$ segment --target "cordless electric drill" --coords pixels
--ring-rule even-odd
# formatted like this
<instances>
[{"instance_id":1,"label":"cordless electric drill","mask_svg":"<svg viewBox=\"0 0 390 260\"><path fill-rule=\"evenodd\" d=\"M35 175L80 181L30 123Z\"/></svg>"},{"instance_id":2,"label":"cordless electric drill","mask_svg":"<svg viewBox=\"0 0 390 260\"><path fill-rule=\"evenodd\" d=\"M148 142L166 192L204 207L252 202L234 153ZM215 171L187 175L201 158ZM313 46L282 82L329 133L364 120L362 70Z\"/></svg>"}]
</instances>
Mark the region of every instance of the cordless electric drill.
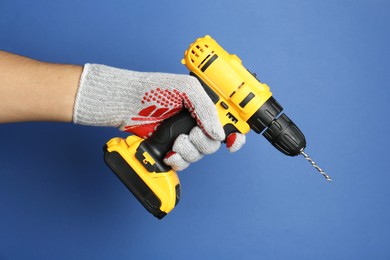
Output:
<instances>
[{"instance_id":1,"label":"cordless electric drill","mask_svg":"<svg viewBox=\"0 0 390 260\"><path fill-rule=\"evenodd\" d=\"M277 149L288 156L295 156L301 154L323 175L329 180L331 180L329 176L310 159L304 152L306 145L305 137L296 125L282 112L283 108L273 97L268 86L257 79L255 74L245 68L238 57L225 51L214 39L207 35L196 40L185 53L182 63L190 70L190 74L197 78L217 108L220 121L224 129L226 136L235 132L246 134L251 129L262 135ZM164 156L171 150L174 140L181 134L188 134L197 123L187 110L183 109L180 113L166 120L162 124L150 138L145 139L132 135L125 139L119 138L114 138L107 142L104 148L105 153L104 158L106 163L149 212L159 219L162 218L176 206L180 199L180 183L176 173L168 166L163 163Z\"/></svg>"}]
</instances>

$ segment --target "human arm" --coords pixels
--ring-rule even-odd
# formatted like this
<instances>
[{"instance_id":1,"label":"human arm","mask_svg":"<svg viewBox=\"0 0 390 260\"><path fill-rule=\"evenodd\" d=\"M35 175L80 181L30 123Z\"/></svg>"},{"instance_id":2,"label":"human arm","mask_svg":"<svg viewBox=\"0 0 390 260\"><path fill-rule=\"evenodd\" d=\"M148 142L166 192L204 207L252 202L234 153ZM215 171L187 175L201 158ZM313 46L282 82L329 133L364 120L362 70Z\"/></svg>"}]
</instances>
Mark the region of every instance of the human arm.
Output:
<instances>
[{"instance_id":1,"label":"human arm","mask_svg":"<svg viewBox=\"0 0 390 260\"><path fill-rule=\"evenodd\" d=\"M166 158L165 163L171 166L176 170L181 170L185 168L192 162L199 160L203 155L215 152L225 138L224 130L220 124L215 106L205 92L199 82L193 76L161 73L138 72L96 64L87 64L83 66L48 63L1 51L0 56L0 123L5 123L27 121L55 121L97 126L110 126L119 128L145 138L149 138L163 120L177 113L185 107L197 121L198 126L193 129L189 135L181 135L174 141L173 150ZM245 142L245 135L233 134L227 137L228 150L237 151Z\"/></svg>"},{"instance_id":2,"label":"human arm","mask_svg":"<svg viewBox=\"0 0 390 260\"><path fill-rule=\"evenodd\" d=\"M79 83L80 76L83 70L82 66L49 63L39 61L22 56L10 53L0 50L0 123L6 123L28 121L48 121L71 122L73 115L73 106Z\"/></svg>"}]
</instances>

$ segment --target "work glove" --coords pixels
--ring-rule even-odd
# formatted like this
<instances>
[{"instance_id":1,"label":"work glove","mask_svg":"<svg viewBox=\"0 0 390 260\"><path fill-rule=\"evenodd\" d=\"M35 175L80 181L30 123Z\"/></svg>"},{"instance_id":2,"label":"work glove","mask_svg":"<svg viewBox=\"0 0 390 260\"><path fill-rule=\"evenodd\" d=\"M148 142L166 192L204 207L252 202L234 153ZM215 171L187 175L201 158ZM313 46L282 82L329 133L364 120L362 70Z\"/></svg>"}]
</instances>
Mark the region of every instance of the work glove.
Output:
<instances>
[{"instance_id":1,"label":"work glove","mask_svg":"<svg viewBox=\"0 0 390 260\"><path fill-rule=\"evenodd\" d=\"M73 122L77 124L100 126L108 126L117 127L121 130L135 134L143 138L149 138L161 123L166 119L186 108L196 120L197 124L188 135L182 134L175 140L172 150L166 155L164 162L177 171L183 170L191 163L201 159L204 154L211 154L219 149L221 141L225 140L225 134L218 118L216 107L206 93L197 79L192 76L162 73L154 73L138 72L96 64L86 64L81 77L74 107ZM226 144L228 149L233 152L238 150L245 142L245 135L238 133L232 133L226 139Z\"/></svg>"}]
</instances>

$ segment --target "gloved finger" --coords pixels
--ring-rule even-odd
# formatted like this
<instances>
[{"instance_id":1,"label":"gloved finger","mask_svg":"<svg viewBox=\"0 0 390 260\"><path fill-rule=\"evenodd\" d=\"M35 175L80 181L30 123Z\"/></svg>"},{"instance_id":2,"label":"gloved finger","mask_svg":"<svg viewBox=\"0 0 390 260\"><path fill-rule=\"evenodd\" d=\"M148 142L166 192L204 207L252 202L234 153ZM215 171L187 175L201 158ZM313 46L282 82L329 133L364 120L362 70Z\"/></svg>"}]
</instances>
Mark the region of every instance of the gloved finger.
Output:
<instances>
[{"instance_id":1,"label":"gloved finger","mask_svg":"<svg viewBox=\"0 0 390 260\"><path fill-rule=\"evenodd\" d=\"M210 138L202 131L200 127L197 126L193 128L189 134L189 140L200 153L205 154L210 154L216 152L219 148L221 144L221 142Z\"/></svg>"},{"instance_id":2,"label":"gloved finger","mask_svg":"<svg viewBox=\"0 0 390 260\"><path fill-rule=\"evenodd\" d=\"M246 139L246 136L240 133L236 132L235 133L229 134L227 138L226 139L226 145L229 151L231 152L235 152L239 150L245 143Z\"/></svg>"},{"instance_id":3,"label":"gloved finger","mask_svg":"<svg viewBox=\"0 0 390 260\"><path fill-rule=\"evenodd\" d=\"M176 152L178 154L186 161L192 163L190 162L195 162L201 159L203 156L201 153L194 145L189 139L189 136L184 134L180 134L176 139L172 148L172 151Z\"/></svg>"},{"instance_id":4,"label":"gloved finger","mask_svg":"<svg viewBox=\"0 0 390 260\"><path fill-rule=\"evenodd\" d=\"M187 84L185 93L183 94L184 104L186 108L190 111L192 116L197 119L197 123L202 130L210 137L215 140L222 141L225 139L225 134L220 122L218 115L217 110L214 104L203 88L198 80L194 77L189 77L185 80Z\"/></svg>"},{"instance_id":5,"label":"gloved finger","mask_svg":"<svg viewBox=\"0 0 390 260\"><path fill-rule=\"evenodd\" d=\"M168 153L167 154L163 160L166 165L170 166L173 170L178 171L184 170L186 168L190 165L190 163L184 160L178 153L172 151Z\"/></svg>"}]
</instances>

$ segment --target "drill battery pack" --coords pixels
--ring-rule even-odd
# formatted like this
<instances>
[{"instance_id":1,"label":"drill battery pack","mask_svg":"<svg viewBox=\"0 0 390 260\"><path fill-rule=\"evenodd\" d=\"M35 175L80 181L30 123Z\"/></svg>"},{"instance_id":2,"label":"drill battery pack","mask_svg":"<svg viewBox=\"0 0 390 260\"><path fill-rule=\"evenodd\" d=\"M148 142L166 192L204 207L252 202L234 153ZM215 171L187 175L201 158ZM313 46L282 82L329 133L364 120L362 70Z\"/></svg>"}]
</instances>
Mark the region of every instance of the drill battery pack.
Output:
<instances>
[{"instance_id":1,"label":"drill battery pack","mask_svg":"<svg viewBox=\"0 0 390 260\"><path fill-rule=\"evenodd\" d=\"M104 147L104 161L122 182L149 212L159 219L163 218L170 211L179 203L180 197L180 183L176 173L172 170L161 172L156 172L158 167L155 167L156 163L150 154L143 148L142 143L143 139L136 136L130 136L125 139L119 138L112 138Z\"/></svg>"}]
</instances>

